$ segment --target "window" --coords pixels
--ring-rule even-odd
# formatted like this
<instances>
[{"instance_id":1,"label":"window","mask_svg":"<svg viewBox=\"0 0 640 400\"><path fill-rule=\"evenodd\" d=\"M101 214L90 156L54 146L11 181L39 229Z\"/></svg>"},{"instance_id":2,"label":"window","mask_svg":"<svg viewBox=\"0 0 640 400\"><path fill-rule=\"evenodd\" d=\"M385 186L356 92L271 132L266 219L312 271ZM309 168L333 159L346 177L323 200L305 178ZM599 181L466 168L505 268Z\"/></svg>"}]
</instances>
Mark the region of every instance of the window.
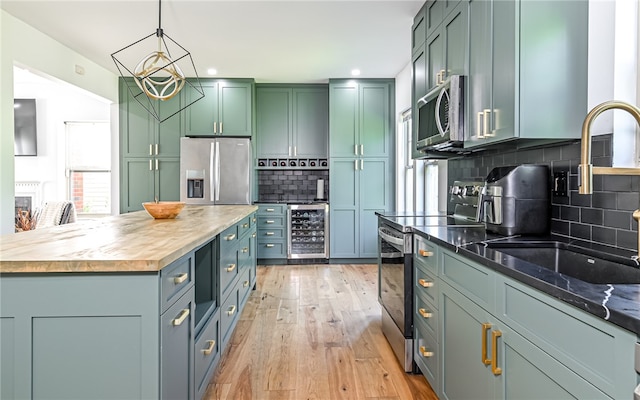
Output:
<instances>
[{"instance_id":1,"label":"window","mask_svg":"<svg viewBox=\"0 0 640 400\"><path fill-rule=\"evenodd\" d=\"M77 214L81 216L111 214L111 145L110 124L106 122L65 122L66 148L66 175L68 179L68 199L74 203Z\"/></svg>"}]
</instances>

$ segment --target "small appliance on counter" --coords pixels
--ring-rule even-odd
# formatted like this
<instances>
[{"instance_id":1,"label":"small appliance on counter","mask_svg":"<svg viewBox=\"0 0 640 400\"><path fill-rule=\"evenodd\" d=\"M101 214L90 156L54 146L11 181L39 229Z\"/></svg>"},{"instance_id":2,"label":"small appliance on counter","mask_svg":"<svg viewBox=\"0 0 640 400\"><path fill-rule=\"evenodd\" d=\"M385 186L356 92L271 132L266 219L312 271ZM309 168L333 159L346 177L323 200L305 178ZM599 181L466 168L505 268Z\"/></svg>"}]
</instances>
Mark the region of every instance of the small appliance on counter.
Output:
<instances>
[{"instance_id":1,"label":"small appliance on counter","mask_svg":"<svg viewBox=\"0 0 640 400\"><path fill-rule=\"evenodd\" d=\"M535 235L548 233L550 222L550 173L547 165L521 165L494 168L486 177L485 184L479 199L478 216L477 220L485 222L487 231L507 236L521 234L528 234Z\"/></svg>"}]
</instances>

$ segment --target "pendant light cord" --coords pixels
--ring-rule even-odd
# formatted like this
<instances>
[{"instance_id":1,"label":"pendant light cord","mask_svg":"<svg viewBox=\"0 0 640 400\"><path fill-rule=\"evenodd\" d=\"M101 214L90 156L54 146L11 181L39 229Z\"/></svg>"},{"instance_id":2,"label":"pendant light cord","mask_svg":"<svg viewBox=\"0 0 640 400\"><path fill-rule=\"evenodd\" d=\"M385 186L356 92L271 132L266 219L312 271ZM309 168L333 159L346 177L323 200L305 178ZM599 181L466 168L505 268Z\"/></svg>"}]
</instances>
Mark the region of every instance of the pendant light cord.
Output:
<instances>
[{"instance_id":1,"label":"pendant light cord","mask_svg":"<svg viewBox=\"0 0 640 400\"><path fill-rule=\"evenodd\" d=\"M158 0L158 8L159 12L158 23L158 28L156 34L158 37L162 37L163 36L163 32L161 26L161 0Z\"/></svg>"}]
</instances>

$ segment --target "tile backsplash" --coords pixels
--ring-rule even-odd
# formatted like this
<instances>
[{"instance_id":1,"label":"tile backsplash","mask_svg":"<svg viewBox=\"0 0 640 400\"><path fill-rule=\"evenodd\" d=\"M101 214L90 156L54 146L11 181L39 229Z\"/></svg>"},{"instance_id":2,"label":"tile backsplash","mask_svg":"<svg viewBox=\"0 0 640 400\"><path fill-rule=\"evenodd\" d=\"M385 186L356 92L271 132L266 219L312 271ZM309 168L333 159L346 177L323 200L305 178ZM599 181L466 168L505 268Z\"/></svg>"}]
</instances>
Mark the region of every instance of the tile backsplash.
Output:
<instances>
[{"instance_id":1,"label":"tile backsplash","mask_svg":"<svg viewBox=\"0 0 640 400\"><path fill-rule=\"evenodd\" d=\"M593 175L593 195L582 195L578 193L578 177L577 172L580 159L580 145L579 141L549 147L509 151L495 150L448 161L448 181L449 187L456 179L475 178L483 179L495 167L528 164L544 164L549 166L551 171L550 181L555 172L565 171L568 175L568 196L551 196L551 233L633 250L637 250L638 242L638 225L632 217L632 212L640 207L640 176L613 176ZM592 162L594 166L611 166L612 151L611 134L592 137Z\"/></svg>"},{"instance_id":2,"label":"tile backsplash","mask_svg":"<svg viewBox=\"0 0 640 400\"><path fill-rule=\"evenodd\" d=\"M329 170L314 170L278 169L276 170L258 170L258 200L262 202L310 202L316 200L317 180L324 179L324 186L325 199L329 199Z\"/></svg>"}]
</instances>

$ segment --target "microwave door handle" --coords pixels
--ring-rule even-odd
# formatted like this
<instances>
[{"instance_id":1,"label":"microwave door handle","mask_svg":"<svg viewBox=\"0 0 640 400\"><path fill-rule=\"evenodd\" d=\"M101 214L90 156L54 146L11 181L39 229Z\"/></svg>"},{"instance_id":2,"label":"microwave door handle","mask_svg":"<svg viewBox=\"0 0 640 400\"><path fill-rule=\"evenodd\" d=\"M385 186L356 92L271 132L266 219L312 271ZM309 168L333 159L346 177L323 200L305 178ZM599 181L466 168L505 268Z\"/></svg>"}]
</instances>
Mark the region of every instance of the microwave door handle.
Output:
<instances>
[{"instance_id":1,"label":"microwave door handle","mask_svg":"<svg viewBox=\"0 0 640 400\"><path fill-rule=\"evenodd\" d=\"M447 125L444 129L440 117L440 109L442 105L442 101L445 96L447 97L447 101L449 100L448 97L447 90L443 88L440 93L437 99L435 109L435 115L436 125L439 132L443 138L449 129L448 122L447 120Z\"/></svg>"}]
</instances>

